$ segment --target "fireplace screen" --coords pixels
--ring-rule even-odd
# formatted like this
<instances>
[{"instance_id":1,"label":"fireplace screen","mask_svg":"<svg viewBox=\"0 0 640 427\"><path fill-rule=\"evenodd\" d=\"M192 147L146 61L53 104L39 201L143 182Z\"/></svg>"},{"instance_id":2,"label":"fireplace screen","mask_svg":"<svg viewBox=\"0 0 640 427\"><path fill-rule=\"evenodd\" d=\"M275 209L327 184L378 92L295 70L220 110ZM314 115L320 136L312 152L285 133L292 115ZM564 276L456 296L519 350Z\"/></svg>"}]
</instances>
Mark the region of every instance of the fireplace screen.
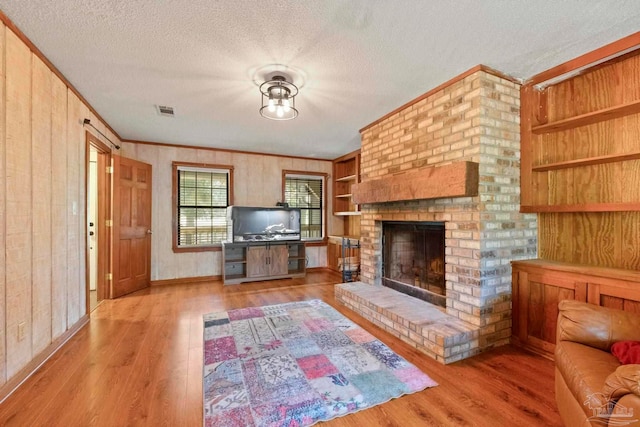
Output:
<instances>
[{"instance_id":1,"label":"fireplace screen","mask_svg":"<svg viewBox=\"0 0 640 427\"><path fill-rule=\"evenodd\" d=\"M383 227L383 261L382 284L397 290L440 306L444 307L446 303L445 292L445 280L444 257L445 242L444 223L418 222L384 222Z\"/></svg>"}]
</instances>

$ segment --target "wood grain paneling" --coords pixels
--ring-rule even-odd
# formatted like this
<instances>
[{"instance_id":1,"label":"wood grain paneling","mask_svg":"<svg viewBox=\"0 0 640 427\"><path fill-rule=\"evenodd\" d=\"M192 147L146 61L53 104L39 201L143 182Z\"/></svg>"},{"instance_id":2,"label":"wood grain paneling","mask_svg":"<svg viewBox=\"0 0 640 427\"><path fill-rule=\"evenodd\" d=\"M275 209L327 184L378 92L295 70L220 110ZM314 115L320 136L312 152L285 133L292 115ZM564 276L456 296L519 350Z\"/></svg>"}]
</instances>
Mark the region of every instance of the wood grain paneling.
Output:
<instances>
[{"instance_id":1,"label":"wood grain paneling","mask_svg":"<svg viewBox=\"0 0 640 427\"><path fill-rule=\"evenodd\" d=\"M640 242L640 213L634 212L625 212L620 214L621 218L620 220L621 226L620 237L619 241L621 242L621 263L620 267L623 268L639 270L640 268L640 245L637 243Z\"/></svg>"},{"instance_id":2,"label":"wood grain paneling","mask_svg":"<svg viewBox=\"0 0 640 427\"><path fill-rule=\"evenodd\" d=\"M234 204L242 206L272 206L282 198L282 170L292 170L332 174L332 165L331 161L294 158L289 157L230 152L226 150L181 148L157 144L135 144L124 142L119 154L151 164L153 168L153 230L161 230L166 228L166 224L171 224L173 211L172 201L172 162L206 164L233 165ZM151 239L153 264L152 280L157 281L188 277L222 275L220 252L199 255L203 253L173 253L171 234L156 232ZM326 218L328 235L342 234L344 229L342 218L332 215L332 186L327 186L327 213ZM309 268L326 266L325 246L317 249L318 256L309 256Z\"/></svg>"},{"instance_id":3,"label":"wood grain paneling","mask_svg":"<svg viewBox=\"0 0 640 427\"><path fill-rule=\"evenodd\" d=\"M539 256L544 259L589 265L636 270L640 268L640 212L602 212L600 213L574 213L570 214L556 213L547 213L539 214L538 228L539 232Z\"/></svg>"},{"instance_id":4,"label":"wood grain paneling","mask_svg":"<svg viewBox=\"0 0 640 427\"><path fill-rule=\"evenodd\" d=\"M82 128L78 129L78 124L81 120L81 107L79 98L68 89L67 96L67 166L66 170L67 180L67 235L66 239L67 249L67 324L72 325L80 318L81 310L84 310L85 302L81 300L79 284L84 282L79 270L79 256L82 244L79 229L80 220L79 216L81 201L79 196L81 175L79 165L84 156L79 155L79 146L84 145Z\"/></svg>"},{"instance_id":5,"label":"wood grain paneling","mask_svg":"<svg viewBox=\"0 0 640 427\"><path fill-rule=\"evenodd\" d=\"M0 385L5 384L7 379L6 370L6 316L5 279L6 273L4 256L0 256ZM6 130L5 99L5 85L0 83L0 178L6 177L5 164L5 134ZM6 204L5 189L6 185L3 181L0 185L0 248L6 248L5 239L5 208ZM0 23L0 82L5 82L5 37L6 29L4 24Z\"/></svg>"},{"instance_id":6,"label":"wood grain paneling","mask_svg":"<svg viewBox=\"0 0 640 427\"><path fill-rule=\"evenodd\" d=\"M52 275L51 290L52 312L52 337L56 338L62 335L67 328L67 247L66 243L67 235L67 152L66 148L67 132L67 88L59 78L53 77L52 82L51 142L52 151L51 169L52 173L51 182L52 188L51 215L52 233L51 237L52 253Z\"/></svg>"},{"instance_id":7,"label":"wood grain paneling","mask_svg":"<svg viewBox=\"0 0 640 427\"><path fill-rule=\"evenodd\" d=\"M101 129L107 130L49 65L22 34L16 35L15 26L0 24L0 89L0 235L0 247L4 249L0 257L0 384L9 389L22 381L85 321L84 236L84 155L85 137L82 119L89 116ZM18 340L19 329L25 332ZM0 13L0 18L6 23L6 17Z\"/></svg>"},{"instance_id":8,"label":"wood grain paneling","mask_svg":"<svg viewBox=\"0 0 640 427\"><path fill-rule=\"evenodd\" d=\"M534 206L526 206L524 198L522 211L539 213L539 256L544 259L614 268L640 269L639 227L640 187L640 81L637 77L640 66L640 50L635 50L610 61L591 67L568 79L545 87L546 101L542 102L535 89L522 86L522 112L545 109L547 122L531 129L531 135L522 135L523 167L529 167L524 161L524 153L531 152L532 170L530 183L522 182L522 194L531 194L530 201ZM615 44L597 51L611 53ZM595 60L595 54L587 57Z\"/></svg>"},{"instance_id":9,"label":"wood grain paneling","mask_svg":"<svg viewBox=\"0 0 640 427\"><path fill-rule=\"evenodd\" d=\"M52 249L51 216L51 154L52 150L51 139L51 107L52 99L51 72L45 64L36 56L32 54L32 144L32 206L33 212L32 249L32 266L33 270L32 283L32 319L33 323L32 350L33 354L38 354L52 342L51 329L52 319L51 296Z\"/></svg>"},{"instance_id":10,"label":"wood grain paneling","mask_svg":"<svg viewBox=\"0 0 640 427\"><path fill-rule=\"evenodd\" d=\"M6 179L6 240L5 244L6 276L7 377L10 378L29 362L32 356L32 275L31 266L32 252L31 159L32 154L31 143L31 51L11 32L6 33ZM18 340L18 329L24 330L24 336Z\"/></svg>"}]
</instances>

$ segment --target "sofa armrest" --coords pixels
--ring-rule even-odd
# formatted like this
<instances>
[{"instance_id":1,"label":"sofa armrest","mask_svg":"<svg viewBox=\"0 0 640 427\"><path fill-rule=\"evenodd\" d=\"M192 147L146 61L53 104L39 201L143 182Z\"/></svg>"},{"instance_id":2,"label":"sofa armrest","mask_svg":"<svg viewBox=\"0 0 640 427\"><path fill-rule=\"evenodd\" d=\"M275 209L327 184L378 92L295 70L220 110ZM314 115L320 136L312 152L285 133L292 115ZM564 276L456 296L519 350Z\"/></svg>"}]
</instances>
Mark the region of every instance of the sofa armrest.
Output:
<instances>
[{"instance_id":1,"label":"sofa armrest","mask_svg":"<svg viewBox=\"0 0 640 427\"><path fill-rule=\"evenodd\" d=\"M559 312L557 326L557 341L572 341L610 352L611 344L618 341L633 340L640 341L640 315L635 313L612 309L578 301L570 300L564 300L559 303Z\"/></svg>"}]
</instances>

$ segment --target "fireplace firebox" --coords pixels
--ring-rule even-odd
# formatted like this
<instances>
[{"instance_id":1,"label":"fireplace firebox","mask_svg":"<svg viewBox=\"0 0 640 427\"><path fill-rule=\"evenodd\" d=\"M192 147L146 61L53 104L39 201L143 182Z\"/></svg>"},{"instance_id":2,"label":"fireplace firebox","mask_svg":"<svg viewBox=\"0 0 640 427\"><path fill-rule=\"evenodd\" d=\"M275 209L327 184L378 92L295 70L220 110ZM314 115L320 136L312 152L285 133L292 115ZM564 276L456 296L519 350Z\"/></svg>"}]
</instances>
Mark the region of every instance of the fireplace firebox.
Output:
<instances>
[{"instance_id":1,"label":"fireplace firebox","mask_svg":"<svg viewBox=\"0 0 640 427\"><path fill-rule=\"evenodd\" d=\"M442 307L446 307L445 266L445 227L443 222L383 222L383 237L382 284L393 289Z\"/></svg>"}]
</instances>

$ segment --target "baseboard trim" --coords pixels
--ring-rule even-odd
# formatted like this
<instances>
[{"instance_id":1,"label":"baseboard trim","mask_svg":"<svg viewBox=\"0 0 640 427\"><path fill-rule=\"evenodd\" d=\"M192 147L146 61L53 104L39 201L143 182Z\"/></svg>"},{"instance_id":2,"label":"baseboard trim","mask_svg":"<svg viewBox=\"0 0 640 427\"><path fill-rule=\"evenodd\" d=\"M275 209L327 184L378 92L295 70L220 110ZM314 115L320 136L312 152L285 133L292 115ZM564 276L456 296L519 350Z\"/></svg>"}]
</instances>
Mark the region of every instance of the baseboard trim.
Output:
<instances>
[{"instance_id":1,"label":"baseboard trim","mask_svg":"<svg viewBox=\"0 0 640 427\"><path fill-rule=\"evenodd\" d=\"M82 328L89 323L90 316L86 314L79 319L73 326L53 341L41 352L29 362L0 388L0 404L5 400L32 375L50 358L70 339Z\"/></svg>"},{"instance_id":2,"label":"baseboard trim","mask_svg":"<svg viewBox=\"0 0 640 427\"><path fill-rule=\"evenodd\" d=\"M191 283L195 283L213 281L218 281L222 280L222 275L215 275L213 276L208 276L190 277L184 278L168 279L151 281L150 284L152 286L159 286L180 284Z\"/></svg>"}]
</instances>

